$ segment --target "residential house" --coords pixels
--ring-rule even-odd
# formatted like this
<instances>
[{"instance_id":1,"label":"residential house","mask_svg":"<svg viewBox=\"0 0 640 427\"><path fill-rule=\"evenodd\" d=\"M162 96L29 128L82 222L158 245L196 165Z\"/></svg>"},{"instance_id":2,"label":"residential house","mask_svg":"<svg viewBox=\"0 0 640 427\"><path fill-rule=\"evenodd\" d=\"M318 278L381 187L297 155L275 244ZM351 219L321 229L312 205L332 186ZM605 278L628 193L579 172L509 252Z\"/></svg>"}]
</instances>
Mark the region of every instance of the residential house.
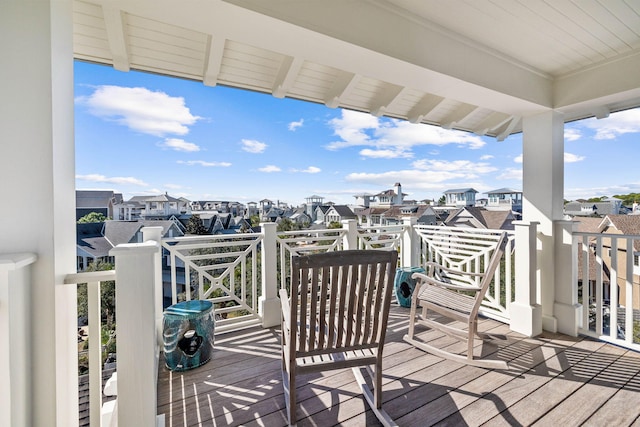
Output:
<instances>
[{"instance_id":1,"label":"residential house","mask_svg":"<svg viewBox=\"0 0 640 427\"><path fill-rule=\"evenodd\" d=\"M307 212L307 207L302 207L292 210L288 218L295 223L303 226L308 225L312 223L312 218Z\"/></svg>"},{"instance_id":2,"label":"residential house","mask_svg":"<svg viewBox=\"0 0 640 427\"><path fill-rule=\"evenodd\" d=\"M437 225L437 216L434 210L430 205L420 204L406 204L398 206L393 206L379 214L379 225L393 225L402 224L404 218L416 218L417 224L422 225Z\"/></svg>"},{"instance_id":3,"label":"residential house","mask_svg":"<svg viewBox=\"0 0 640 427\"><path fill-rule=\"evenodd\" d=\"M114 210L118 212L114 217L114 219L127 221L139 219L146 220L166 220L172 217L178 217L191 214L191 202L184 198L175 198L165 193L161 195L147 196L135 196L128 200L114 206Z\"/></svg>"},{"instance_id":4,"label":"residential house","mask_svg":"<svg viewBox=\"0 0 640 427\"><path fill-rule=\"evenodd\" d=\"M516 218L512 211L493 211L482 208L474 207L463 207L449 214L443 225L454 227L460 227L488 229L514 230L513 222Z\"/></svg>"},{"instance_id":5,"label":"residential house","mask_svg":"<svg viewBox=\"0 0 640 427\"><path fill-rule=\"evenodd\" d=\"M89 264L98 261L109 262L114 263L113 257L109 255L109 251L119 244L142 242L142 234L141 229L146 226L162 227L161 235L165 238L170 238L184 235L184 231L176 222L168 220L138 221L122 221L111 220L99 223L76 224L77 232L77 271L85 271Z\"/></svg>"},{"instance_id":6,"label":"residential house","mask_svg":"<svg viewBox=\"0 0 640 427\"><path fill-rule=\"evenodd\" d=\"M475 206L475 196L478 191L472 188L463 188L459 189L452 189L444 191L445 200L445 204L449 206L460 207L471 207Z\"/></svg>"},{"instance_id":7,"label":"residential house","mask_svg":"<svg viewBox=\"0 0 640 427\"><path fill-rule=\"evenodd\" d=\"M630 247L624 244L626 240L611 238L606 238L602 239L603 250L602 255L604 264L610 267L611 269L615 250L616 263L615 268L617 272L618 300L618 304L622 306L628 306L627 299L628 291L627 282L633 287L633 299L631 303L633 309L640 310L640 216L634 215L610 215L604 216L597 230L601 233L632 236L636 236L630 243ZM626 267L631 265L631 271Z\"/></svg>"},{"instance_id":8,"label":"residential house","mask_svg":"<svg viewBox=\"0 0 640 427\"><path fill-rule=\"evenodd\" d=\"M311 223L317 219L315 215L317 207L323 205L324 197L313 195L306 198L306 213L311 219Z\"/></svg>"},{"instance_id":9,"label":"residential house","mask_svg":"<svg viewBox=\"0 0 640 427\"><path fill-rule=\"evenodd\" d=\"M615 198L606 198L600 202L574 201L569 202L564 205L564 210L565 214L573 217L578 216L597 216L602 217L606 215L619 215L622 205L622 200Z\"/></svg>"},{"instance_id":10,"label":"residential house","mask_svg":"<svg viewBox=\"0 0 640 427\"><path fill-rule=\"evenodd\" d=\"M488 196L488 200L486 205L486 209L491 210L510 210L518 213L522 213L522 191L509 188L503 188L486 192Z\"/></svg>"},{"instance_id":11,"label":"residential house","mask_svg":"<svg viewBox=\"0 0 640 427\"><path fill-rule=\"evenodd\" d=\"M356 219L356 216L350 208L346 205L331 205L324 215L324 220L325 226L332 222L340 222L344 220L352 219Z\"/></svg>"},{"instance_id":12,"label":"residential house","mask_svg":"<svg viewBox=\"0 0 640 427\"><path fill-rule=\"evenodd\" d=\"M76 220L92 212L103 214L107 218L114 218L114 206L122 203L122 194L109 190L76 190Z\"/></svg>"}]
</instances>

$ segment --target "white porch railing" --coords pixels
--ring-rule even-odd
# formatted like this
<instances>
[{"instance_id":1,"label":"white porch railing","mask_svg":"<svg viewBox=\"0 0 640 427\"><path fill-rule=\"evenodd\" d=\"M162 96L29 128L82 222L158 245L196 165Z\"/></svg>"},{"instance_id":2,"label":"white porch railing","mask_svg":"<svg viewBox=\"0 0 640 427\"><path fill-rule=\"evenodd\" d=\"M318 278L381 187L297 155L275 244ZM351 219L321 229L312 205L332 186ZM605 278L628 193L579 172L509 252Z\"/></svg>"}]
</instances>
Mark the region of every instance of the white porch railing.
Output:
<instances>
[{"instance_id":1,"label":"white porch railing","mask_svg":"<svg viewBox=\"0 0 640 427\"><path fill-rule=\"evenodd\" d=\"M212 301L217 315L216 330L221 332L226 330L257 325L261 322L259 314L258 299L260 295L261 286L259 274L261 261L259 251L264 239L263 234L236 234L232 235L218 235L192 236L162 240L166 268L170 272L168 286L164 286L165 295L170 295L172 304L185 300L200 299Z\"/></svg>"},{"instance_id":2,"label":"white porch railing","mask_svg":"<svg viewBox=\"0 0 640 427\"><path fill-rule=\"evenodd\" d=\"M102 327L101 314L101 286L104 282L111 281L115 281L116 275L115 269L107 271L87 272L67 275L65 279L64 283L70 285L76 285L86 283L87 287L87 310L89 345L88 353L89 371L89 415L91 426L101 427L102 423L102 374L103 362L101 334Z\"/></svg>"},{"instance_id":3,"label":"white porch railing","mask_svg":"<svg viewBox=\"0 0 640 427\"><path fill-rule=\"evenodd\" d=\"M486 316L509 324L509 315L510 305L514 298L514 280L515 276L514 265L515 236L514 232L508 232L508 241L500 266L496 271L493 282L490 286L480 311ZM441 249L443 242L450 242L455 245L457 240L470 238L475 234L494 235L502 231L452 227L432 226L423 226L417 225L413 226L420 239L420 256L419 267L430 261L441 262L445 261ZM470 260L467 267L479 273L488 263L491 253L487 252L483 254L481 259Z\"/></svg>"},{"instance_id":4,"label":"white porch railing","mask_svg":"<svg viewBox=\"0 0 640 427\"><path fill-rule=\"evenodd\" d=\"M634 263L640 244L640 236L634 235L574 232L572 246L574 279L573 288L578 301L583 306L579 333L636 350L640 350L640 279L638 268Z\"/></svg>"}]
</instances>

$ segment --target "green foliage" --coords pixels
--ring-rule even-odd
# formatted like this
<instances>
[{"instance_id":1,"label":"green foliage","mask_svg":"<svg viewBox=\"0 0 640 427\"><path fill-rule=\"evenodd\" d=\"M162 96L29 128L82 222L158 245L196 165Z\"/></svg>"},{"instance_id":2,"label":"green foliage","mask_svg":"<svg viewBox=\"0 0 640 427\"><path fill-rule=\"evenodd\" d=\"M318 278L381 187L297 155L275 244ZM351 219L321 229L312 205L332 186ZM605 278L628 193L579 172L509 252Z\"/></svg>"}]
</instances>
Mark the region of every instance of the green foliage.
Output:
<instances>
[{"instance_id":1,"label":"green foliage","mask_svg":"<svg viewBox=\"0 0 640 427\"><path fill-rule=\"evenodd\" d=\"M254 227L259 225L260 223L260 219L259 215L251 215L249 219L252 226Z\"/></svg>"},{"instance_id":2,"label":"green foliage","mask_svg":"<svg viewBox=\"0 0 640 427\"><path fill-rule=\"evenodd\" d=\"M444 195L442 196L438 199L438 205L443 206L441 205L445 205L446 201L446 198Z\"/></svg>"},{"instance_id":3,"label":"green foliage","mask_svg":"<svg viewBox=\"0 0 640 427\"><path fill-rule=\"evenodd\" d=\"M80 219L76 222L80 224L85 223L98 223L103 222L108 219L107 217L100 213L94 212L92 212L88 214L80 218Z\"/></svg>"},{"instance_id":4,"label":"green foliage","mask_svg":"<svg viewBox=\"0 0 640 427\"><path fill-rule=\"evenodd\" d=\"M284 218L278 223L277 230L279 232L291 231L295 229L296 229L296 227L293 221L292 221L288 218Z\"/></svg>"},{"instance_id":5,"label":"green foliage","mask_svg":"<svg viewBox=\"0 0 640 427\"><path fill-rule=\"evenodd\" d=\"M337 229L342 228L342 224L339 222L335 221L331 221L328 225L327 228L330 229Z\"/></svg>"},{"instance_id":6,"label":"green foliage","mask_svg":"<svg viewBox=\"0 0 640 427\"><path fill-rule=\"evenodd\" d=\"M100 292L101 290L101 319L109 329L115 322L115 281L107 281L101 283ZM78 284L77 297L78 317L85 317L88 315L87 298L87 284ZM114 269L114 264L99 261L88 265L86 271L105 271Z\"/></svg>"},{"instance_id":7,"label":"green foliage","mask_svg":"<svg viewBox=\"0 0 640 427\"><path fill-rule=\"evenodd\" d=\"M193 214L189 219L186 225L186 234L202 235L207 234L207 230L202 223L200 216Z\"/></svg>"},{"instance_id":8,"label":"green foliage","mask_svg":"<svg viewBox=\"0 0 640 427\"><path fill-rule=\"evenodd\" d=\"M627 206L631 206L635 202L640 202L640 193L630 193L626 195L614 195L613 197L617 198L622 200L622 204Z\"/></svg>"}]
</instances>

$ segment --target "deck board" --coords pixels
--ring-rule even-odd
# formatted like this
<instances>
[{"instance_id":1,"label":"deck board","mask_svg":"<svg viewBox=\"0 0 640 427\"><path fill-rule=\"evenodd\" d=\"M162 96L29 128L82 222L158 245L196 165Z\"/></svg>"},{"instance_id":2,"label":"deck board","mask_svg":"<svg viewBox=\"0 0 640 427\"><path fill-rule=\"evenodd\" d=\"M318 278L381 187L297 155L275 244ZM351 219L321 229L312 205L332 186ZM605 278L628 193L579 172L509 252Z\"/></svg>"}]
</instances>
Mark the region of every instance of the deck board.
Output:
<instances>
[{"instance_id":1,"label":"deck board","mask_svg":"<svg viewBox=\"0 0 640 427\"><path fill-rule=\"evenodd\" d=\"M416 349L402 339L408 328L409 309L393 305L390 316L383 364L383 407L400 426L462 425L564 425L635 425L640 423L640 406L632 403L640 400L640 354L587 338L547 333L535 338L526 338L511 332L507 326L493 320L483 319L478 327L480 331L491 334L492 338L476 344L474 354L507 361L512 369L508 371L489 370L442 359ZM159 370L158 387L158 414L165 414L166 427L210 425L286 426L286 412L282 387L279 328L254 328L216 336L212 360L198 368L180 373L171 372L162 365ZM362 398L350 368L300 376L297 388L298 426L374 426L380 424ZM418 336L429 343L464 353L466 346L439 332L418 327Z\"/></svg>"}]
</instances>

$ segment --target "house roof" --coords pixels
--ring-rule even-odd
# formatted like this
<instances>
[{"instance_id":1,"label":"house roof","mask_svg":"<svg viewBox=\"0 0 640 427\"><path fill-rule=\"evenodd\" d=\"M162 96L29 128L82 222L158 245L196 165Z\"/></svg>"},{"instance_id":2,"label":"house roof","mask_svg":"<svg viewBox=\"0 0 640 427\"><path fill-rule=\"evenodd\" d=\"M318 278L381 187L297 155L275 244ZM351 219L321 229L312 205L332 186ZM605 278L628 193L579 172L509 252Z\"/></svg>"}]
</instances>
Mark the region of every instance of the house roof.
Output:
<instances>
[{"instance_id":1,"label":"house roof","mask_svg":"<svg viewBox=\"0 0 640 427\"><path fill-rule=\"evenodd\" d=\"M168 233L169 229L173 227L180 235L182 232L178 226L172 221L168 220L140 220L138 221L105 221L103 229L103 236L114 246L126 243L134 243L136 242L135 238L136 234L142 227L149 226L158 226L162 227L162 236L165 237Z\"/></svg>"},{"instance_id":2,"label":"house roof","mask_svg":"<svg viewBox=\"0 0 640 427\"><path fill-rule=\"evenodd\" d=\"M458 218L466 212L479 222L483 226L488 229L497 229L510 230L514 228L512 222L514 220L513 215L510 211L487 210L482 208L474 207L463 207L451 213L444 221L446 225L455 225ZM474 224L469 221L468 226L474 226Z\"/></svg>"},{"instance_id":3,"label":"house roof","mask_svg":"<svg viewBox=\"0 0 640 427\"><path fill-rule=\"evenodd\" d=\"M180 199L170 196L167 194L161 194L163 195L143 196L134 196L127 201L130 202L135 202L139 203L152 202L179 202L184 201L188 203L190 202L187 199L181 198Z\"/></svg>"},{"instance_id":4,"label":"house roof","mask_svg":"<svg viewBox=\"0 0 640 427\"><path fill-rule=\"evenodd\" d=\"M472 188L463 188L461 189L453 189L447 190L443 193L446 194L454 194L465 193L469 192L478 193L478 191Z\"/></svg>"},{"instance_id":5,"label":"house roof","mask_svg":"<svg viewBox=\"0 0 640 427\"><path fill-rule=\"evenodd\" d=\"M76 190L76 208L108 208L110 204L116 195L117 194L110 190L101 191L95 190Z\"/></svg>"},{"instance_id":6,"label":"house roof","mask_svg":"<svg viewBox=\"0 0 640 427\"><path fill-rule=\"evenodd\" d=\"M337 212L340 217L345 218L356 218L356 216L353 212L348 206L344 205L334 205L330 207Z\"/></svg>"},{"instance_id":7,"label":"house roof","mask_svg":"<svg viewBox=\"0 0 640 427\"><path fill-rule=\"evenodd\" d=\"M114 247L109 242L102 234L103 223L85 223L81 224L76 224L76 229L77 247L92 257L96 258L108 256L109 251Z\"/></svg>"},{"instance_id":8,"label":"house roof","mask_svg":"<svg viewBox=\"0 0 640 427\"><path fill-rule=\"evenodd\" d=\"M522 193L522 191L509 188L500 188L500 189L489 191L488 191L484 194L505 194Z\"/></svg>"},{"instance_id":9,"label":"house roof","mask_svg":"<svg viewBox=\"0 0 640 427\"><path fill-rule=\"evenodd\" d=\"M221 85L246 89L348 109L503 138L522 129L522 118L553 110L561 112L566 122L591 116L606 117L610 112L640 106L640 31L636 31L640 14L637 2L618 0L594 2L559 0L523 5L523 1L449 0L444 8L441 0L382 0L360 1L328 0L237 0L181 2L170 0L73 0L74 58L105 64L124 71L134 69L204 82L207 86Z\"/></svg>"},{"instance_id":10,"label":"house roof","mask_svg":"<svg viewBox=\"0 0 640 427\"><path fill-rule=\"evenodd\" d=\"M631 235L637 235L638 239L634 239L634 251L640 251L640 216L636 215L606 215L603 219L600 225L600 232L605 232L610 227L614 227L622 233L620 234Z\"/></svg>"}]
</instances>

